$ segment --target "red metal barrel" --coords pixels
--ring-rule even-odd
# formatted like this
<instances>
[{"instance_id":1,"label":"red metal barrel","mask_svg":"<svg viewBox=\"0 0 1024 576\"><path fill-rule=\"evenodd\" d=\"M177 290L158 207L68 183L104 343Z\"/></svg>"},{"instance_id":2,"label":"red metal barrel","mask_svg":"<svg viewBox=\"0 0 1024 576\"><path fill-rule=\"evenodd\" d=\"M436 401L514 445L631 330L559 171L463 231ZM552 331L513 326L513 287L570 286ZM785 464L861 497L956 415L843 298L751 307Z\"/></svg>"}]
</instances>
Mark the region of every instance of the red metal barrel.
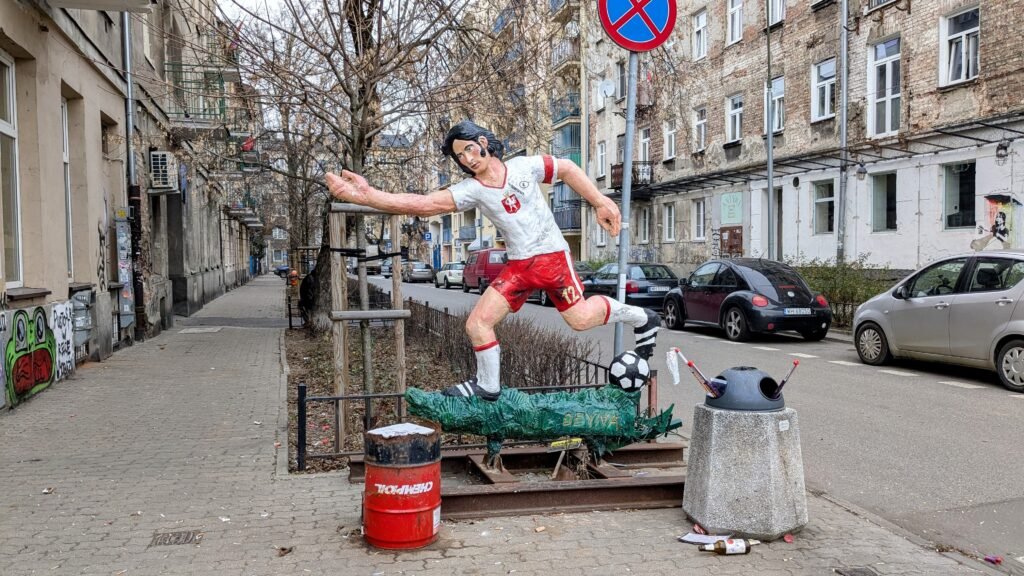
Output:
<instances>
[{"instance_id":1,"label":"red metal barrel","mask_svg":"<svg viewBox=\"0 0 1024 576\"><path fill-rule=\"evenodd\" d=\"M440 525L440 431L406 422L369 431L365 435L365 480L363 506L363 532L368 543L378 548L391 549L411 549L426 546L436 539Z\"/></svg>"}]
</instances>

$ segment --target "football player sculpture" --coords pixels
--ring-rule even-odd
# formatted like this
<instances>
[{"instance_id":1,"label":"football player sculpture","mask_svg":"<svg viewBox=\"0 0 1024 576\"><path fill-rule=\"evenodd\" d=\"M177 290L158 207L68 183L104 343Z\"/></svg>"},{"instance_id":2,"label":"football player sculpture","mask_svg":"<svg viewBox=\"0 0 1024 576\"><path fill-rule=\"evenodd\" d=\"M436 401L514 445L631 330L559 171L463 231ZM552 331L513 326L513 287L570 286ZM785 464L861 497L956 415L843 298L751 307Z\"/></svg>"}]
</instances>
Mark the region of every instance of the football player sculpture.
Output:
<instances>
[{"instance_id":1,"label":"football player sculpture","mask_svg":"<svg viewBox=\"0 0 1024 576\"><path fill-rule=\"evenodd\" d=\"M656 415L640 414L638 408L642 388L650 381L649 363L632 351L626 351L614 358L609 368L610 383L603 387L560 392L527 394L512 388L503 388L498 399L491 401L475 398L459 398L413 388L407 390L405 397L412 415L438 422L443 431L480 435L487 438L487 466L501 470L500 450L504 440L530 440L549 441L568 436L582 438L595 460L620 447L662 435L682 425L672 418L672 406Z\"/></svg>"}]
</instances>

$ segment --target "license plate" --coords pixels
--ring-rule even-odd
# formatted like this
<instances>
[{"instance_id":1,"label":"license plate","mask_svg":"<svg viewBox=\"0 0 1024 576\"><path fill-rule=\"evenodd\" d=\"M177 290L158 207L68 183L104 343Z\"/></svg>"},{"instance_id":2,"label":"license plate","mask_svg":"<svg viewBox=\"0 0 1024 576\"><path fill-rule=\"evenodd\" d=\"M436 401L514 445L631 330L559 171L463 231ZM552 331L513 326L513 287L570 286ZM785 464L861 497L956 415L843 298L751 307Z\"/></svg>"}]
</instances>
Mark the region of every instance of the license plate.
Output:
<instances>
[{"instance_id":1,"label":"license plate","mask_svg":"<svg viewBox=\"0 0 1024 576\"><path fill-rule=\"evenodd\" d=\"M649 287L649 292L667 292L669 291L669 287L663 286L651 286L653 287Z\"/></svg>"},{"instance_id":2,"label":"license plate","mask_svg":"<svg viewBox=\"0 0 1024 576\"><path fill-rule=\"evenodd\" d=\"M811 315L811 308L787 308L783 310L785 315Z\"/></svg>"}]
</instances>

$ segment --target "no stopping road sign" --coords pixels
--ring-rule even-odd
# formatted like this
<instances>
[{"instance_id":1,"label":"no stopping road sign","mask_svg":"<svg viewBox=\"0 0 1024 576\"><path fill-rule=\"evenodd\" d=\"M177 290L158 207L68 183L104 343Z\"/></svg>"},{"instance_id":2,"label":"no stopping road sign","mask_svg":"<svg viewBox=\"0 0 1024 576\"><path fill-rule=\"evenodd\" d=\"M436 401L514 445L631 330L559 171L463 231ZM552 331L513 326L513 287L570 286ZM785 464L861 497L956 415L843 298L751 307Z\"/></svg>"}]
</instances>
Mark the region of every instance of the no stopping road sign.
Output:
<instances>
[{"instance_id":1,"label":"no stopping road sign","mask_svg":"<svg viewBox=\"0 0 1024 576\"><path fill-rule=\"evenodd\" d=\"M649 51L661 45L671 33L676 19L676 0L598 0L598 11L604 29L611 39L620 46L630 51L639 52Z\"/></svg>"}]
</instances>

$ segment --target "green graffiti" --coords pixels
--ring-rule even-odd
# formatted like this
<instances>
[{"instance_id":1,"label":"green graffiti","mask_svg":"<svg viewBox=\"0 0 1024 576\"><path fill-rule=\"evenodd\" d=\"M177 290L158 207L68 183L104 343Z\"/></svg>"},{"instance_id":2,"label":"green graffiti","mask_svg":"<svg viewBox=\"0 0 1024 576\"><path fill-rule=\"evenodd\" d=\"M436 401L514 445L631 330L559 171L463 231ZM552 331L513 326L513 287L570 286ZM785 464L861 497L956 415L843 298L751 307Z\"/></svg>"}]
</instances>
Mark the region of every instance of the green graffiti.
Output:
<instances>
[{"instance_id":1,"label":"green graffiti","mask_svg":"<svg viewBox=\"0 0 1024 576\"><path fill-rule=\"evenodd\" d=\"M56 344L55 337L48 324L47 316L44 308L38 307L30 313L24 309L14 312L11 324L12 334L5 351L5 365L8 397L13 405L25 398L42 390L53 381L56 371Z\"/></svg>"}]
</instances>

